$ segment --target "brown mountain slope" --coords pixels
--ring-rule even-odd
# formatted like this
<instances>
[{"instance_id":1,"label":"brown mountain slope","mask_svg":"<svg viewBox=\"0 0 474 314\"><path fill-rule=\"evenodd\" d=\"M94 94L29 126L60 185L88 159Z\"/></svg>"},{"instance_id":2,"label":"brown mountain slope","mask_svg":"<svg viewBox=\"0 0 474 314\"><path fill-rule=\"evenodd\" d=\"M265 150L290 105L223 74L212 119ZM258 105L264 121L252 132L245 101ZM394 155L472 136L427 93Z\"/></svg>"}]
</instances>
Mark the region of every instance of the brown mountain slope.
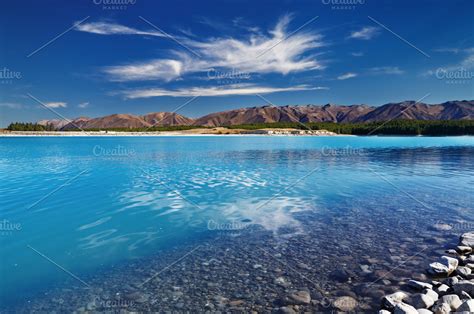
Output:
<instances>
[{"instance_id":1,"label":"brown mountain slope","mask_svg":"<svg viewBox=\"0 0 474 314\"><path fill-rule=\"evenodd\" d=\"M359 117L373 110L373 108L365 105L340 106L332 104L328 104L323 106L307 105L309 106L300 107L300 122L350 122Z\"/></svg>"},{"instance_id":2,"label":"brown mountain slope","mask_svg":"<svg viewBox=\"0 0 474 314\"><path fill-rule=\"evenodd\" d=\"M414 119L423 120L434 120L438 116L442 109L442 105L428 105L421 103L417 103L414 101L407 101L402 103L392 103L388 104L378 107L364 115L361 116L355 119L354 122L363 122L384 121L396 119L406 119L410 120Z\"/></svg>"},{"instance_id":3,"label":"brown mountain slope","mask_svg":"<svg viewBox=\"0 0 474 314\"><path fill-rule=\"evenodd\" d=\"M64 130L72 130L83 129L85 124L89 121L91 120L91 118L85 117L81 117L74 119L70 122L66 124L61 128L59 129Z\"/></svg>"},{"instance_id":4,"label":"brown mountain slope","mask_svg":"<svg viewBox=\"0 0 474 314\"><path fill-rule=\"evenodd\" d=\"M291 110L286 110L285 107L275 107L266 106L262 107L257 107L238 109L210 114L195 120L194 125L208 126L212 127L216 126L258 123L287 122L297 122L299 118L294 116Z\"/></svg>"},{"instance_id":5,"label":"brown mountain slope","mask_svg":"<svg viewBox=\"0 0 474 314\"><path fill-rule=\"evenodd\" d=\"M143 116L143 120L151 125L158 126L166 126L187 125L191 125L194 123L194 119L188 118L179 114L172 112L159 112L155 113L150 113Z\"/></svg>"},{"instance_id":6,"label":"brown mountain slope","mask_svg":"<svg viewBox=\"0 0 474 314\"><path fill-rule=\"evenodd\" d=\"M92 119L86 118L79 118L61 127L60 121L54 120L41 120L41 124L53 123L57 124L59 128L65 130L80 129L132 128L149 127L153 125L162 126L190 125L214 127L219 126L260 123L289 122L299 122L303 123L314 122L334 122L338 123L384 121L397 119L438 120L451 120L474 119L474 100L452 101L440 104L429 105L412 101L385 104L379 107L374 107L363 105L341 106L330 104L322 106L311 105L301 106L269 106L244 108L208 114L197 119L191 119L176 113L162 112L152 113L142 116L136 116L128 114L116 114Z\"/></svg>"},{"instance_id":7,"label":"brown mountain slope","mask_svg":"<svg viewBox=\"0 0 474 314\"><path fill-rule=\"evenodd\" d=\"M98 118L91 119L86 121L82 121L81 125L76 124L83 129L95 129L118 128L133 128L148 127L151 125L140 118L140 117L128 114L115 114L107 116ZM74 125L69 124L66 126L74 129ZM66 127L62 128L65 129Z\"/></svg>"},{"instance_id":8,"label":"brown mountain slope","mask_svg":"<svg viewBox=\"0 0 474 314\"><path fill-rule=\"evenodd\" d=\"M213 113L197 119L194 125L210 126L232 125L258 123L291 122L300 122L304 123L311 122L349 122L373 110L373 108L365 105L342 106L332 105L329 104L324 106L306 105L308 106L290 106L278 107L274 106L256 107L232 110L223 112Z\"/></svg>"},{"instance_id":9,"label":"brown mountain slope","mask_svg":"<svg viewBox=\"0 0 474 314\"><path fill-rule=\"evenodd\" d=\"M384 121L397 119L420 120L449 120L472 119L474 118L474 101L455 101L439 104L429 105L422 103L418 103L414 101L407 101L400 103L390 103L376 108L370 112L357 118L352 122L361 122Z\"/></svg>"},{"instance_id":10,"label":"brown mountain slope","mask_svg":"<svg viewBox=\"0 0 474 314\"><path fill-rule=\"evenodd\" d=\"M332 115L324 110L319 106L285 106L281 107L271 106L257 107L238 109L223 112L213 113L197 119L194 124L197 125L209 126L234 125L242 124L263 123L288 122L305 122L328 121L333 121L334 119Z\"/></svg>"},{"instance_id":11,"label":"brown mountain slope","mask_svg":"<svg viewBox=\"0 0 474 314\"><path fill-rule=\"evenodd\" d=\"M51 120L41 120L37 122L37 124L45 126L50 125L52 125L54 129L59 129L69 123L65 120L57 119L53 119Z\"/></svg>"},{"instance_id":12,"label":"brown mountain slope","mask_svg":"<svg viewBox=\"0 0 474 314\"><path fill-rule=\"evenodd\" d=\"M474 111L473 109L474 105L474 101L450 101L452 102L447 102L443 104L443 109L439 116L439 119L444 120L454 119L455 120L470 120L474 119Z\"/></svg>"}]
</instances>

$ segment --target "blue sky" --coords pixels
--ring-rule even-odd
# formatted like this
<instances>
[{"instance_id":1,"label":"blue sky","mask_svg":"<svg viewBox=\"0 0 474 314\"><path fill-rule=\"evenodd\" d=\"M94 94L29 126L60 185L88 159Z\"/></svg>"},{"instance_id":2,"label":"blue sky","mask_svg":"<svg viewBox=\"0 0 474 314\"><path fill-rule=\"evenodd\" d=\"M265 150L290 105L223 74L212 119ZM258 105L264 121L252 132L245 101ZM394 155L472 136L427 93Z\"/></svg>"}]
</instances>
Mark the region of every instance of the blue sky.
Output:
<instances>
[{"instance_id":1,"label":"blue sky","mask_svg":"<svg viewBox=\"0 0 474 314\"><path fill-rule=\"evenodd\" d=\"M316 0L308 1L164 1L138 0L30 1L2 1L0 15L0 126L6 126L10 122L58 118L57 114L70 118L81 116L93 117L115 113L145 114L149 112L174 111L192 117L235 108L264 105L269 102L275 105L336 104L367 104L376 106L390 102L422 99L429 104L451 100L473 99L474 43L474 1L465 0L435 1ZM349 5L337 4L344 1L354 3Z\"/></svg>"}]
</instances>

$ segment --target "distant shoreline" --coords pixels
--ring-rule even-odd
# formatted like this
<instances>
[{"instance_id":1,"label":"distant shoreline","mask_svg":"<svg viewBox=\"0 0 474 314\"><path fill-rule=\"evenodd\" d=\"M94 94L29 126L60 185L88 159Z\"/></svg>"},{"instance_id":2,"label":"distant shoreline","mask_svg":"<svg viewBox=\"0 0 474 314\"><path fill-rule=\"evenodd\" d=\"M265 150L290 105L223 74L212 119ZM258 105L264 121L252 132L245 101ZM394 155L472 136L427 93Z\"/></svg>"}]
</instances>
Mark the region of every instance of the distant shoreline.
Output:
<instances>
[{"instance_id":1,"label":"distant shoreline","mask_svg":"<svg viewBox=\"0 0 474 314\"><path fill-rule=\"evenodd\" d=\"M12 132L8 132L0 133L0 137L154 137L177 136L187 136L191 137L202 136L281 136L315 136L319 137L324 136L330 137L335 136L353 136L348 134L338 134L329 132L326 134L279 134L257 133L203 133L197 132L175 131L153 132L107 132L87 131L83 132L65 131L66 132L58 131L16 131Z\"/></svg>"},{"instance_id":2,"label":"distant shoreline","mask_svg":"<svg viewBox=\"0 0 474 314\"><path fill-rule=\"evenodd\" d=\"M17 132L0 133L0 138L32 137L262 137L266 136L275 137L473 137L473 135L442 135L438 136L428 135L405 135L391 134L381 135L383 134L365 135L339 134L323 135L315 135L305 134L301 135L297 134L265 134L245 133L223 134L201 133L188 133L175 131L161 132L124 132L106 133L94 131L88 132L79 132L69 131L65 132L59 131L44 132L32 131L15 131Z\"/></svg>"},{"instance_id":3,"label":"distant shoreline","mask_svg":"<svg viewBox=\"0 0 474 314\"><path fill-rule=\"evenodd\" d=\"M252 134L271 135L338 135L375 135L388 136L392 135L409 136L451 136L474 135L474 120L401 120L388 120L384 121L365 123L350 123L316 122L301 123L295 122L257 123L238 125L225 125L213 127L186 125L176 125L145 127L103 127L91 128L78 126L74 129L56 129L51 125L44 126L40 124L24 123L13 123L7 128L0 131L5 133L14 132L28 132L23 134L44 134L72 136L76 134L82 135L85 133L97 135L113 135L120 134L124 136L129 135L143 136L205 134L228 135L235 134L248 135Z\"/></svg>"}]
</instances>

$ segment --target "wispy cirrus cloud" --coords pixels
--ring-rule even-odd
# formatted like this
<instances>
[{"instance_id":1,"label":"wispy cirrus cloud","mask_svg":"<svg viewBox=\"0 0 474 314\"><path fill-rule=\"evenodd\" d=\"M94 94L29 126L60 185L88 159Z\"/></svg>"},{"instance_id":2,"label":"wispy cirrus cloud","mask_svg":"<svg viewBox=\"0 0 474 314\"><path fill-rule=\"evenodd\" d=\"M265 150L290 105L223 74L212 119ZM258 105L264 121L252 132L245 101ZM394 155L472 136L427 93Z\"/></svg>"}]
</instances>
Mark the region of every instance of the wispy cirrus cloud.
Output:
<instances>
[{"instance_id":1,"label":"wispy cirrus cloud","mask_svg":"<svg viewBox=\"0 0 474 314\"><path fill-rule=\"evenodd\" d=\"M360 57L364 56L364 52L352 52L351 55L355 57Z\"/></svg>"},{"instance_id":2,"label":"wispy cirrus cloud","mask_svg":"<svg viewBox=\"0 0 474 314\"><path fill-rule=\"evenodd\" d=\"M89 23L82 23L76 26L76 30L78 31L96 34L105 35L140 35L161 37L165 37L166 35L158 31L152 30L144 31L129 27L114 23L106 22L91 22Z\"/></svg>"},{"instance_id":3,"label":"wispy cirrus cloud","mask_svg":"<svg viewBox=\"0 0 474 314\"><path fill-rule=\"evenodd\" d=\"M256 33L260 31L260 28L252 25L252 24L247 21L242 17L237 17L232 20L233 27L237 27L253 33Z\"/></svg>"},{"instance_id":4,"label":"wispy cirrus cloud","mask_svg":"<svg viewBox=\"0 0 474 314\"><path fill-rule=\"evenodd\" d=\"M67 107L67 103L65 102L46 102L44 105L49 108L63 108Z\"/></svg>"},{"instance_id":5,"label":"wispy cirrus cloud","mask_svg":"<svg viewBox=\"0 0 474 314\"><path fill-rule=\"evenodd\" d=\"M360 73L349 72L347 73L342 74L335 78L338 80L345 80L360 76L367 77L367 76L384 75L400 75L406 73L398 67L396 66L383 66L379 67L373 67L365 70Z\"/></svg>"},{"instance_id":6,"label":"wispy cirrus cloud","mask_svg":"<svg viewBox=\"0 0 474 314\"><path fill-rule=\"evenodd\" d=\"M474 69L474 47L469 47L471 48L464 48L455 50L455 48L450 51L451 52L457 54L463 54L463 57L458 64L447 67L451 69L462 68L467 70L471 70Z\"/></svg>"},{"instance_id":7,"label":"wispy cirrus cloud","mask_svg":"<svg viewBox=\"0 0 474 314\"><path fill-rule=\"evenodd\" d=\"M406 73L398 67L396 66L383 66L381 67L374 67L369 69L370 74L377 75L384 75L382 74L391 75L400 75Z\"/></svg>"},{"instance_id":8,"label":"wispy cirrus cloud","mask_svg":"<svg viewBox=\"0 0 474 314\"><path fill-rule=\"evenodd\" d=\"M157 80L170 81L191 73L204 73L212 69L234 69L241 72L276 73L285 75L290 73L323 69L324 64L313 50L324 46L322 35L311 31L301 30L292 34L288 29L291 19L291 15L286 15L279 19L275 27L264 34L249 27L250 35L245 39L241 39L225 37L212 38L200 40L187 37L178 38L184 45L197 52L199 57L184 51L170 51L167 57L121 65L114 65L103 68L103 72L107 75L108 79L114 81L136 81ZM141 31L116 24L112 24L108 27L102 23L87 23L77 30L110 35L121 34L135 34L140 35L149 34L149 31Z\"/></svg>"},{"instance_id":9,"label":"wispy cirrus cloud","mask_svg":"<svg viewBox=\"0 0 474 314\"><path fill-rule=\"evenodd\" d=\"M304 91L305 90L322 90L329 89L326 87L314 87L306 85L302 85L290 87L277 87L261 86L253 84L235 84L231 85L214 87L194 87L175 89L151 88L128 90L120 92L126 99L146 98L166 96L177 97L185 97L206 96L210 97L215 96L225 96L246 95L265 94L279 92Z\"/></svg>"},{"instance_id":10,"label":"wispy cirrus cloud","mask_svg":"<svg viewBox=\"0 0 474 314\"><path fill-rule=\"evenodd\" d=\"M474 53L474 47L463 48L449 47L445 47L441 48L438 48L433 50L433 51L441 53L450 53L454 54L465 53Z\"/></svg>"},{"instance_id":11,"label":"wispy cirrus cloud","mask_svg":"<svg viewBox=\"0 0 474 314\"><path fill-rule=\"evenodd\" d=\"M79 103L78 106L79 108L83 109L88 107L90 103L88 102L81 102L83 103Z\"/></svg>"},{"instance_id":12,"label":"wispy cirrus cloud","mask_svg":"<svg viewBox=\"0 0 474 314\"><path fill-rule=\"evenodd\" d=\"M434 51L445 53L451 53L457 55L461 55L462 57L457 63L453 63L440 67L436 69L432 69L425 72L421 73L422 76L431 76L435 74L440 71L445 73L448 72L455 72L459 73L470 78L474 77L474 47L470 47L468 48L443 48L437 49ZM462 74L463 71L467 71L467 73Z\"/></svg>"},{"instance_id":13,"label":"wispy cirrus cloud","mask_svg":"<svg viewBox=\"0 0 474 314\"><path fill-rule=\"evenodd\" d=\"M445 48L441 48L433 49L433 51L441 53L450 53L457 54L462 51L462 50L458 48L446 47Z\"/></svg>"},{"instance_id":14,"label":"wispy cirrus cloud","mask_svg":"<svg viewBox=\"0 0 474 314\"><path fill-rule=\"evenodd\" d=\"M460 67L465 68L470 70L474 69L474 51L471 51L460 63Z\"/></svg>"},{"instance_id":15,"label":"wispy cirrus cloud","mask_svg":"<svg viewBox=\"0 0 474 314\"><path fill-rule=\"evenodd\" d=\"M0 107L12 109L20 109L24 108L24 105L19 103L5 102L4 103L0 103Z\"/></svg>"},{"instance_id":16,"label":"wispy cirrus cloud","mask_svg":"<svg viewBox=\"0 0 474 314\"><path fill-rule=\"evenodd\" d=\"M347 73L341 75L336 78L339 80L345 80L359 76L355 73L351 72Z\"/></svg>"},{"instance_id":17,"label":"wispy cirrus cloud","mask_svg":"<svg viewBox=\"0 0 474 314\"><path fill-rule=\"evenodd\" d=\"M103 67L103 72L107 74L109 80L122 82L125 81L136 81L157 80L170 81L176 79L186 72L183 66L187 63L186 59L181 60L165 59L157 59L144 62L135 63L123 65ZM188 69L195 66L188 65Z\"/></svg>"},{"instance_id":18,"label":"wispy cirrus cloud","mask_svg":"<svg viewBox=\"0 0 474 314\"><path fill-rule=\"evenodd\" d=\"M376 27L368 26L357 31L353 31L349 36L349 38L354 39L369 40L373 38L379 34L380 32L380 28Z\"/></svg>"}]
</instances>

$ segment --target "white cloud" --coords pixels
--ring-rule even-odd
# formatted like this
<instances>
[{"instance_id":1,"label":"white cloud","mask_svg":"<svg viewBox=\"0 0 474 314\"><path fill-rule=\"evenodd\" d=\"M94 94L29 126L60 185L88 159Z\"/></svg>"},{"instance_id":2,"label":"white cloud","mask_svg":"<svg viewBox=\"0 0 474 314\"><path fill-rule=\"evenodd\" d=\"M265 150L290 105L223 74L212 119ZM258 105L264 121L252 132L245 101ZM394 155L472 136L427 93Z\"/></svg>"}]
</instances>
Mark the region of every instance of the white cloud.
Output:
<instances>
[{"instance_id":1,"label":"white cloud","mask_svg":"<svg viewBox=\"0 0 474 314\"><path fill-rule=\"evenodd\" d=\"M344 80L352 78L357 77L357 74L356 73L348 72L350 73L346 73L337 77L338 80Z\"/></svg>"},{"instance_id":2,"label":"white cloud","mask_svg":"<svg viewBox=\"0 0 474 314\"><path fill-rule=\"evenodd\" d=\"M232 22L234 27L237 27L253 33L256 33L260 31L260 28L252 25L246 21L243 17L237 17L232 20Z\"/></svg>"},{"instance_id":3,"label":"white cloud","mask_svg":"<svg viewBox=\"0 0 474 314\"><path fill-rule=\"evenodd\" d=\"M452 48L448 48L444 51L450 52L454 54L462 54L463 56L461 60L457 63L444 66L434 69L429 70L421 74L423 76L429 76L437 74L440 71L444 73L447 72L456 72L460 74L464 71L471 71L465 75L467 75L470 77L474 76L474 47L470 48L460 49Z\"/></svg>"},{"instance_id":4,"label":"white cloud","mask_svg":"<svg viewBox=\"0 0 474 314\"><path fill-rule=\"evenodd\" d=\"M370 69L371 74L377 75L379 74L398 75L402 74L405 72L398 67L394 66L384 66L382 67L374 67Z\"/></svg>"},{"instance_id":5,"label":"white cloud","mask_svg":"<svg viewBox=\"0 0 474 314\"><path fill-rule=\"evenodd\" d=\"M437 48L439 49L435 49L432 51L443 53L450 53L457 54L462 51L461 49L457 48Z\"/></svg>"},{"instance_id":6,"label":"white cloud","mask_svg":"<svg viewBox=\"0 0 474 314\"><path fill-rule=\"evenodd\" d=\"M317 60L315 55L306 55L309 51L323 46L322 35L301 31L294 33L290 38L287 29L290 22L290 16L286 15L280 19L274 29L269 31L270 36L258 34L252 34L248 40L239 40L231 38L220 38L202 42L194 41L188 41L188 44L197 49L207 62L208 67L213 67L234 68L244 72L274 73L287 74L293 72L298 72L319 69L323 68L322 64Z\"/></svg>"},{"instance_id":7,"label":"white cloud","mask_svg":"<svg viewBox=\"0 0 474 314\"><path fill-rule=\"evenodd\" d=\"M369 27L364 27L361 29L357 31L353 31L349 36L349 38L356 39L369 40L379 34L380 29L376 27L367 26Z\"/></svg>"},{"instance_id":8,"label":"white cloud","mask_svg":"<svg viewBox=\"0 0 474 314\"><path fill-rule=\"evenodd\" d=\"M167 59L157 59L157 60L120 66L111 66L104 68L104 72L108 75L110 80L115 81L151 80L159 80L170 81L179 77L183 72L183 62L177 60Z\"/></svg>"},{"instance_id":9,"label":"white cloud","mask_svg":"<svg viewBox=\"0 0 474 314\"><path fill-rule=\"evenodd\" d=\"M225 32L230 30L231 28L228 24L215 20L208 18L204 16L201 16L196 18L196 21L199 23L219 31L221 32Z\"/></svg>"},{"instance_id":10,"label":"white cloud","mask_svg":"<svg viewBox=\"0 0 474 314\"><path fill-rule=\"evenodd\" d=\"M383 66L381 67L373 67L368 69L366 73L365 73L360 74L364 76L369 75L400 75L404 73L406 73L398 67L394 66ZM336 78L339 80L345 80L359 76L359 73L349 72L341 75Z\"/></svg>"},{"instance_id":11,"label":"white cloud","mask_svg":"<svg viewBox=\"0 0 474 314\"><path fill-rule=\"evenodd\" d=\"M196 35L189 29L187 29L179 28L178 31L189 37L196 37Z\"/></svg>"},{"instance_id":12,"label":"white cloud","mask_svg":"<svg viewBox=\"0 0 474 314\"><path fill-rule=\"evenodd\" d=\"M269 30L266 35L259 32L251 32L246 40L227 37L203 39L180 38L180 42L190 50L198 53L199 57L184 50L170 52L170 56L165 58L106 67L103 70L110 80L115 81L160 80L168 81L176 79L186 74L195 73L202 73L204 76L209 69L233 69L237 71L253 73L278 73L284 75L295 72L323 69L323 64L312 51L317 48L324 46L321 35L310 31L301 30L294 33L287 31L291 18L288 14L281 18L273 29ZM85 25L81 29L87 29L91 32L106 34L116 34L131 33L140 34L147 33L116 24L106 28L101 22L100 27L92 27Z\"/></svg>"},{"instance_id":13,"label":"white cloud","mask_svg":"<svg viewBox=\"0 0 474 314\"><path fill-rule=\"evenodd\" d=\"M468 70L474 69L474 51L472 51L461 61L459 67L464 68Z\"/></svg>"},{"instance_id":14,"label":"white cloud","mask_svg":"<svg viewBox=\"0 0 474 314\"><path fill-rule=\"evenodd\" d=\"M165 35L158 31L143 31L132 28L118 24L106 22L92 22L90 23L82 23L76 26L76 30L91 33L105 35L145 35L150 36L165 37Z\"/></svg>"},{"instance_id":15,"label":"white cloud","mask_svg":"<svg viewBox=\"0 0 474 314\"><path fill-rule=\"evenodd\" d=\"M364 53L362 52L352 52L351 55L356 57L360 57L364 56Z\"/></svg>"},{"instance_id":16,"label":"white cloud","mask_svg":"<svg viewBox=\"0 0 474 314\"><path fill-rule=\"evenodd\" d=\"M5 103L0 103L0 107L12 109L22 109L24 106L23 105L18 103L13 103L7 102Z\"/></svg>"},{"instance_id":17,"label":"white cloud","mask_svg":"<svg viewBox=\"0 0 474 314\"><path fill-rule=\"evenodd\" d=\"M248 95L265 94L279 92L299 91L308 90L318 90L329 89L326 87L313 87L304 85L282 88L264 86L260 86L253 84L235 84L233 85L215 87L195 87L176 89L175 90L159 88L153 88L129 90L121 92L127 99L145 98L165 96L178 97L212 96Z\"/></svg>"},{"instance_id":18,"label":"white cloud","mask_svg":"<svg viewBox=\"0 0 474 314\"><path fill-rule=\"evenodd\" d=\"M67 107L67 104L64 102L49 102L45 103L45 106L49 108L63 108Z\"/></svg>"},{"instance_id":19,"label":"white cloud","mask_svg":"<svg viewBox=\"0 0 474 314\"><path fill-rule=\"evenodd\" d=\"M79 103L78 106L80 108L87 108L89 106L89 102L81 102L83 103Z\"/></svg>"}]
</instances>

